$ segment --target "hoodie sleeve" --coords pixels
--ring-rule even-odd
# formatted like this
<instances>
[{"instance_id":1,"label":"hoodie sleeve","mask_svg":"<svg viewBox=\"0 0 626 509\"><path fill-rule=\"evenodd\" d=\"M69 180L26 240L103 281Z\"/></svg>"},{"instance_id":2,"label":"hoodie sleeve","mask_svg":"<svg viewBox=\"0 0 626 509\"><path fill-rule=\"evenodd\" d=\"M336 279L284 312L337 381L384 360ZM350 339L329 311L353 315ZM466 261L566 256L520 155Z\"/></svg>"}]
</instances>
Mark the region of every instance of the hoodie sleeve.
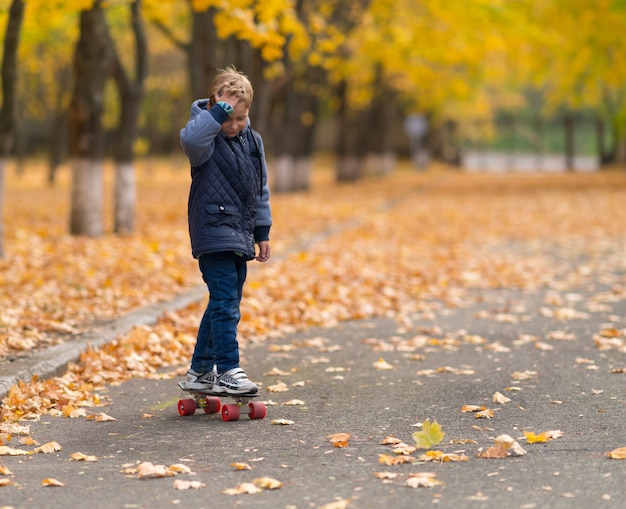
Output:
<instances>
[{"instance_id":1,"label":"hoodie sleeve","mask_svg":"<svg viewBox=\"0 0 626 509\"><path fill-rule=\"evenodd\" d=\"M228 115L221 106L215 104L207 111L208 99L195 100L191 107L190 118L185 127L180 130L180 143L192 166L197 166L207 161L212 155L214 148L214 142L215 138L220 132L222 123L228 119Z\"/></svg>"}]
</instances>

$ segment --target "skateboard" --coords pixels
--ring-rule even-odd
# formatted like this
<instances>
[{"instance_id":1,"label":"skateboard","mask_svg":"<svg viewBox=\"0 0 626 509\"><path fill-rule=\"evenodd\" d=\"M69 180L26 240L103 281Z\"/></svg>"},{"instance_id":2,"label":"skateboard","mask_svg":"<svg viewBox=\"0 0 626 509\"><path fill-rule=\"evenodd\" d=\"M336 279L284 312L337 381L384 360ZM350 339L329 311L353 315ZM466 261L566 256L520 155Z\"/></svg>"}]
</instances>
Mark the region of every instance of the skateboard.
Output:
<instances>
[{"instance_id":1,"label":"skateboard","mask_svg":"<svg viewBox=\"0 0 626 509\"><path fill-rule=\"evenodd\" d=\"M197 408L202 408L205 414L213 414L221 411L222 417L224 421L235 421L239 419L241 415L247 415L251 419L263 419L266 415L266 407L264 403L260 402L254 402L251 400L259 396L259 394L240 394L218 393L208 390L201 390L187 389L185 381L181 381L177 384L182 390L193 395L193 399L182 399L178 401L178 411L181 416L186 416L193 415ZM235 400L235 404L221 404L221 397L229 397Z\"/></svg>"}]
</instances>

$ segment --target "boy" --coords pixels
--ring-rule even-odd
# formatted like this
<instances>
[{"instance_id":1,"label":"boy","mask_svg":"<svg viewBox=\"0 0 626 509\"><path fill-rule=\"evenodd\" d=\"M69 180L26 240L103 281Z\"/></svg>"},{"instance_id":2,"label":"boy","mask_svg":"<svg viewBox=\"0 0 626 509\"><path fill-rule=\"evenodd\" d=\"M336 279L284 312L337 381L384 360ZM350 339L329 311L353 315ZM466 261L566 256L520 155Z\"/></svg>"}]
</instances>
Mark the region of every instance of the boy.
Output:
<instances>
[{"instance_id":1,"label":"boy","mask_svg":"<svg viewBox=\"0 0 626 509\"><path fill-rule=\"evenodd\" d=\"M242 291L247 272L247 261L255 259L265 263L270 257L269 233L272 222L264 147L261 136L250 127L248 114L253 98L253 90L248 78L233 67L219 71L211 86L209 99L196 100L192 105L190 119L180 133L181 144L190 162L192 179L188 204L188 217L192 254L198 260L203 279L209 290L209 302L200 323L190 369L187 373L187 388L234 394L254 394L258 389L239 365L239 351L237 337Z\"/></svg>"}]
</instances>

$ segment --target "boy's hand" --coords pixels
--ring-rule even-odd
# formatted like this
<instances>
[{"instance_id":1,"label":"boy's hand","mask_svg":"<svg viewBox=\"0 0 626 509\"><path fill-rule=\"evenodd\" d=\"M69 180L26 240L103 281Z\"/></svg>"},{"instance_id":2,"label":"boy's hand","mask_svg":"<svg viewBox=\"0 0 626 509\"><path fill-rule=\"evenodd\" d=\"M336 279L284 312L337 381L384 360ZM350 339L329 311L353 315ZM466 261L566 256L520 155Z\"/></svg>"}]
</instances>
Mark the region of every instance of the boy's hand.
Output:
<instances>
[{"instance_id":1,"label":"boy's hand","mask_svg":"<svg viewBox=\"0 0 626 509\"><path fill-rule=\"evenodd\" d=\"M255 259L260 262L265 262L270 259L271 252L270 245L269 241L258 241L259 251Z\"/></svg>"},{"instance_id":2,"label":"boy's hand","mask_svg":"<svg viewBox=\"0 0 626 509\"><path fill-rule=\"evenodd\" d=\"M216 98L216 102L223 101L230 104L234 109L243 96L243 90L238 87L231 86L231 84L227 83L215 93Z\"/></svg>"}]
</instances>

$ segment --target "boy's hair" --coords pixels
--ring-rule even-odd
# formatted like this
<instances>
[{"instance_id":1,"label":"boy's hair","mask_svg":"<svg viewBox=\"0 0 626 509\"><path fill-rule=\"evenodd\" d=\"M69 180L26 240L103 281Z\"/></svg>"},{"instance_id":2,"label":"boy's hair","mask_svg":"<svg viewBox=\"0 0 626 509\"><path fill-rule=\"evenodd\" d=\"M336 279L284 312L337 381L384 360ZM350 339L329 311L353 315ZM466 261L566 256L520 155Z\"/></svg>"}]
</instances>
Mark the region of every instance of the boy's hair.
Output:
<instances>
[{"instance_id":1,"label":"boy's hair","mask_svg":"<svg viewBox=\"0 0 626 509\"><path fill-rule=\"evenodd\" d=\"M243 100L246 107L250 107L253 100L253 89L251 83L246 75L240 72L232 65L224 69L218 70L217 74L210 87L210 105L216 104L216 97L217 93L222 94L226 92L234 93L241 100Z\"/></svg>"}]
</instances>

